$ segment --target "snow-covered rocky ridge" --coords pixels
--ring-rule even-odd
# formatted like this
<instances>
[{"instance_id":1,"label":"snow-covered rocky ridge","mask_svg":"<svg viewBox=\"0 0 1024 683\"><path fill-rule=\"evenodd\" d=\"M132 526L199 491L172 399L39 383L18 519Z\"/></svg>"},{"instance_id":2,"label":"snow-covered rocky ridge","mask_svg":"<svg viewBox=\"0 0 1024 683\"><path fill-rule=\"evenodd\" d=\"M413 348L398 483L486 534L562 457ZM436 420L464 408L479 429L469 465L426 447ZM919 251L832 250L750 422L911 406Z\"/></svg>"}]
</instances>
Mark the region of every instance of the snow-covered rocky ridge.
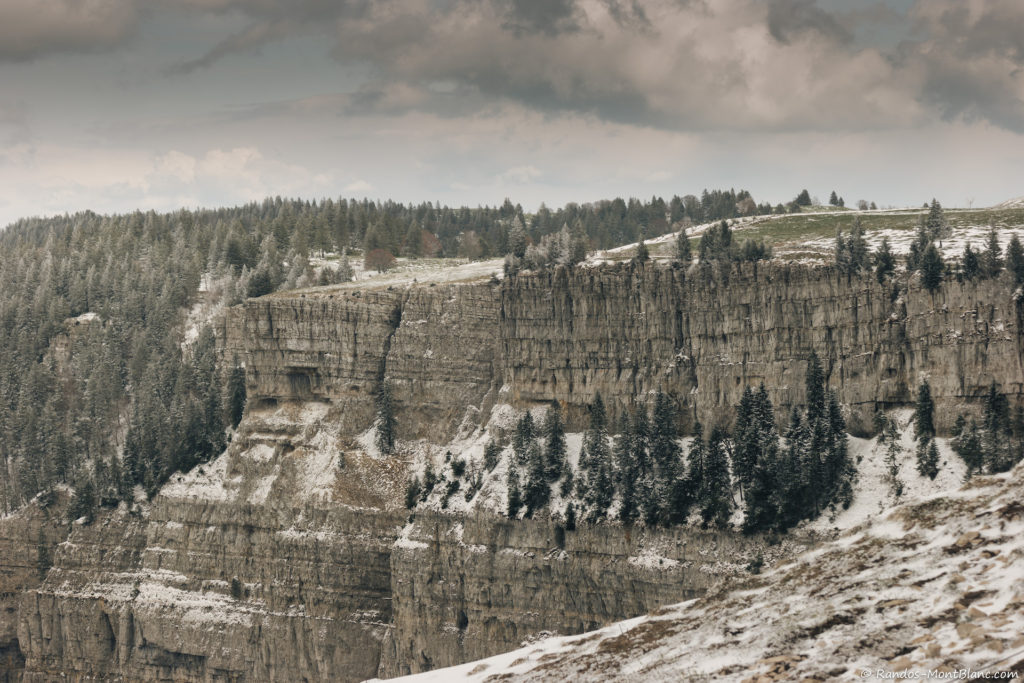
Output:
<instances>
[{"instance_id":1,"label":"snow-covered rocky ridge","mask_svg":"<svg viewBox=\"0 0 1024 683\"><path fill-rule=\"evenodd\" d=\"M409 681L560 680L679 680L707 678L714 680L843 680L882 678L894 672L945 673L969 669L975 672L1024 671L1024 533L1024 465L1004 475L974 478L960 489L915 500L844 532L841 536L749 580L741 589L725 587L702 597L584 635L540 641L504 655L411 677Z\"/></svg>"}]
</instances>

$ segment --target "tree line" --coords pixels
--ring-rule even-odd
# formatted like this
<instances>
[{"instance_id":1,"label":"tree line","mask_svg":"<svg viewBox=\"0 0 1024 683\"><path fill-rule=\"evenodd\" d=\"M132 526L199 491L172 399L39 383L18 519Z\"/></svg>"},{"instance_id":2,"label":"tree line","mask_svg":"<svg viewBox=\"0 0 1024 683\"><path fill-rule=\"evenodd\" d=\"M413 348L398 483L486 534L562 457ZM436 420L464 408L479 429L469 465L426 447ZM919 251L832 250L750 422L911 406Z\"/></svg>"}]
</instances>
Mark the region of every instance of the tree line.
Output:
<instances>
[{"instance_id":1,"label":"tree line","mask_svg":"<svg viewBox=\"0 0 1024 683\"><path fill-rule=\"evenodd\" d=\"M508 455L505 484L508 490L506 512L510 517L532 516L548 509L556 494L567 503L565 518L575 523L577 515L593 524L610 519L653 526L673 526L695 518L704 527L727 528L736 508L743 508L745 532L782 532L831 508L846 507L851 503L856 469L848 454L846 427L835 392L825 390L824 371L815 353L809 358L806 382L807 402L803 409L794 409L784 436L776 428L774 409L764 386L744 390L732 428L716 424L706 437L702 425L696 421L688 446L684 448L677 405L664 391L656 393L651 411L640 406L619 418L614 437L600 394L589 407L589 426L584 433L577 468L570 467L560 406L553 402L538 425L529 410L520 417L507 446L491 440L484 451L483 468L494 471L505 451ZM410 478L406 502L410 508L427 499L440 480L429 467L424 476Z\"/></svg>"}]
</instances>

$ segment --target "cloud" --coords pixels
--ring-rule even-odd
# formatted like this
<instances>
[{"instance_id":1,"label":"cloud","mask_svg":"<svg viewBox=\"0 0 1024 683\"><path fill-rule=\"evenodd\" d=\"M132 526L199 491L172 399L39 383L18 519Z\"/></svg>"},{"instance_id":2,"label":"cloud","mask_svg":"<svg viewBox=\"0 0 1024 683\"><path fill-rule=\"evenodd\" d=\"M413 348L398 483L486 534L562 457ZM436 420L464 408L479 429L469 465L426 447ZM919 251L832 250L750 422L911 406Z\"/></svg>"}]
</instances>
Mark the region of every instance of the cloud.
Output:
<instances>
[{"instance_id":1,"label":"cloud","mask_svg":"<svg viewBox=\"0 0 1024 683\"><path fill-rule=\"evenodd\" d=\"M0 4L0 60L23 61L51 53L102 51L122 43L136 28L139 17L137 0L3 0Z\"/></svg>"},{"instance_id":2,"label":"cloud","mask_svg":"<svg viewBox=\"0 0 1024 683\"><path fill-rule=\"evenodd\" d=\"M368 74L359 89L346 95L338 113L394 113L417 110L456 116L474 115L501 101L519 102L538 111L583 113L605 120L677 130L858 130L909 128L940 118L980 119L1021 130L1024 5L1017 0L917 0L907 19L883 0L844 11L828 11L812 0L312 0L164 0L202 12L232 13L248 19L248 25L173 69L180 74L214 66L225 57L298 35L325 35L332 42L331 55L344 67L358 67ZM879 22L903 27L886 33L889 43L856 33L878 31ZM894 45L910 22L916 27L915 41ZM437 90L436 83L447 83L448 92Z\"/></svg>"},{"instance_id":3,"label":"cloud","mask_svg":"<svg viewBox=\"0 0 1024 683\"><path fill-rule=\"evenodd\" d=\"M902 44L899 57L901 68L916 74L920 82L922 100L947 120L986 120L1011 130L1024 131L1024 5L1015 0L918 0L910 14L923 40Z\"/></svg>"},{"instance_id":4,"label":"cloud","mask_svg":"<svg viewBox=\"0 0 1024 683\"><path fill-rule=\"evenodd\" d=\"M355 194L372 192L375 188L371 183L360 179L349 184L344 187L344 192Z\"/></svg>"},{"instance_id":5,"label":"cloud","mask_svg":"<svg viewBox=\"0 0 1024 683\"><path fill-rule=\"evenodd\" d=\"M791 37L806 31L813 31L832 40L839 42L850 42L853 36L834 16L817 6L815 0L771 0L768 4L767 26L772 36L780 42L789 44Z\"/></svg>"},{"instance_id":6,"label":"cloud","mask_svg":"<svg viewBox=\"0 0 1024 683\"><path fill-rule=\"evenodd\" d=\"M539 169L532 165L526 165L510 168L499 176L498 179L501 183L523 185L531 183L543 176L543 172Z\"/></svg>"}]
</instances>

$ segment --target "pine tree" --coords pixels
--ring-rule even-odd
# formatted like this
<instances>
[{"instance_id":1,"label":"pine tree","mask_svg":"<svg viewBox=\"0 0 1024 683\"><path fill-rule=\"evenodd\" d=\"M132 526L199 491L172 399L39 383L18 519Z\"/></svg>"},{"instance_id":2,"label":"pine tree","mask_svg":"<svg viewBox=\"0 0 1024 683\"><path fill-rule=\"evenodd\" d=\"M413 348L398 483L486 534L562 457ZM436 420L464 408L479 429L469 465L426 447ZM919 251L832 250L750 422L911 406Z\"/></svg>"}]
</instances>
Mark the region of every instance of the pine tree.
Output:
<instances>
[{"instance_id":1,"label":"pine tree","mask_svg":"<svg viewBox=\"0 0 1024 683\"><path fill-rule=\"evenodd\" d=\"M523 504L520 491L520 486L518 472L514 461L510 461L507 476L507 490L508 492L506 513L509 518L515 518Z\"/></svg>"},{"instance_id":2,"label":"pine tree","mask_svg":"<svg viewBox=\"0 0 1024 683\"><path fill-rule=\"evenodd\" d=\"M915 427L915 439L919 441L925 441L935 437L934 418L934 402L932 398L930 387L927 380L923 380L919 386L918 393L915 405L914 421Z\"/></svg>"},{"instance_id":3,"label":"pine tree","mask_svg":"<svg viewBox=\"0 0 1024 683\"><path fill-rule=\"evenodd\" d=\"M807 419L811 420L821 417L825 414L825 404L824 371L816 351L812 350L808 363L808 368L805 379L807 410Z\"/></svg>"},{"instance_id":4,"label":"pine tree","mask_svg":"<svg viewBox=\"0 0 1024 683\"><path fill-rule=\"evenodd\" d=\"M389 383L383 382L377 397L377 426L376 443L377 447L382 454L390 454L394 452L396 439L396 430L397 426L394 414L394 407Z\"/></svg>"},{"instance_id":5,"label":"pine tree","mask_svg":"<svg viewBox=\"0 0 1024 683\"><path fill-rule=\"evenodd\" d=\"M246 400L245 372L235 355L228 380L227 391L227 402L228 422L232 428L236 428L240 422L245 408Z\"/></svg>"},{"instance_id":6,"label":"pine tree","mask_svg":"<svg viewBox=\"0 0 1024 683\"><path fill-rule=\"evenodd\" d=\"M943 209L937 200L933 198L929 208L929 212L926 219L926 227L930 238L939 242L940 248L942 245L942 240L948 237L950 233L950 227L944 215Z\"/></svg>"},{"instance_id":7,"label":"pine tree","mask_svg":"<svg viewBox=\"0 0 1024 683\"><path fill-rule=\"evenodd\" d=\"M637 246L632 260L635 263L643 263L649 260L650 257L648 248L642 236Z\"/></svg>"},{"instance_id":8,"label":"pine tree","mask_svg":"<svg viewBox=\"0 0 1024 683\"><path fill-rule=\"evenodd\" d=\"M884 282L887 278L891 276L895 270L895 258L893 254L887 237L883 237L882 241L878 249L874 255L875 271L876 277L880 283Z\"/></svg>"},{"instance_id":9,"label":"pine tree","mask_svg":"<svg viewBox=\"0 0 1024 683\"><path fill-rule=\"evenodd\" d=\"M724 430L717 427L712 430L708 443L702 486L698 494L698 502L704 527L726 528L732 511L733 503L729 473L729 467L725 443L727 436Z\"/></svg>"},{"instance_id":10,"label":"pine tree","mask_svg":"<svg viewBox=\"0 0 1024 683\"><path fill-rule=\"evenodd\" d=\"M854 220L850 236L847 242L847 248L850 258L851 269L856 273L870 268L870 255L867 241L863 235L863 230L861 218L858 215Z\"/></svg>"},{"instance_id":11,"label":"pine tree","mask_svg":"<svg viewBox=\"0 0 1024 683\"><path fill-rule=\"evenodd\" d=\"M611 456L608 444L607 417L601 395L597 394L589 409L590 421L588 429L584 436L580 459L585 501L589 509L588 518L595 521L605 516L614 496L614 485L611 466Z\"/></svg>"},{"instance_id":12,"label":"pine tree","mask_svg":"<svg viewBox=\"0 0 1024 683\"><path fill-rule=\"evenodd\" d=\"M1013 233L1008 244L1006 254L1006 266L1012 275L1016 285L1024 284L1024 247L1021 242L1016 233Z\"/></svg>"},{"instance_id":13,"label":"pine tree","mask_svg":"<svg viewBox=\"0 0 1024 683\"><path fill-rule=\"evenodd\" d=\"M916 468L919 474L923 477L927 477L934 480L938 473L939 454L936 443L933 438L926 438L919 441L917 448L916 457L917 463Z\"/></svg>"},{"instance_id":14,"label":"pine tree","mask_svg":"<svg viewBox=\"0 0 1024 683\"><path fill-rule=\"evenodd\" d=\"M850 273L852 269L851 264L851 257L848 246L840 229L836 230L834 253L834 262L841 273Z\"/></svg>"},{"instance_id":15,"label":"pine tree","mask_svg":"<svg viewBox=\"0 0 1024 683\"><path fill-rule=\"evenodd\" d=\"M1002 269L1003 265L1001 254L1001 250L998 239L998 235L994 226L990 226L986 242L986 247L982 254L982 271L985 278L994 278L998 276Z\"/></svg>"},{"instance_id":16,"label":"pine tree","mask_svg":"<svg viewBox=\"0 0 1024 683\"><path fill-rule=\"evenodd\" d=\"M934 244L929 244L922 254L920 263L922 284L926 290L932 293L936 292L942 284L945 265L941 256Z\"/></svg>"},{"instance_id":17,"label":"pine tree","mask_svg":"<svg viewBox=\"0 0 1024 683\"><path fill-rule=\"evenodd\" d=\"M513 437L513 449L517 463L524 464L527 459L527 453L530 445L535 439L537 435L536 430L532 416L527 410L517 423L515 433Z\"/></svg>"},{"instance_id":18,"label":"pine tree","mask_svg":"<svg viewBox=\"0 0 1024 683\"><path fill-rule=\"evenodd\" d=\"M744 390L737 410L733 435L733 440L735 447L733 462L734 474L740 489L741 497L745 496L746 491L752 482L755 468L761 449L760 432L761 425L757 421L755 413L756 398L752 389L748 386Z\"/></svg>"},{"instance_id":19,"label":"pine tree","mask_svg":"<svg viewBox=\"0 0 1024 683\"><path fill-rule=\"evenodd\" d=\"M653 467L653 494L650 498L648 518L654 522L665 525L677 520L674 514L676 487L682 473L681 450L677 441L677 417L675 405L664 392L660 391L656 394L650 446L650 457Z\"/></svg>"},{"instance_id":20,"label":"pine tree","mask_svg":"<svg viewBox=\"0 0 1024 683\"><path fill-rule=\"evenodd\" d=\"M488 472L492 471L497 466L501 453L501 446L491 438L486 445L484 451L483 458L485 470Z\"/></svg>"},{"instance_id":21,"label":"pine tree","mask_svg":"<svg viewBox=\"0 0 1024 683\"><path fill-rule=\"evenodd\" d=\"M685 264L689 264L692 260L692 250L689 238L685 226L679 232L676 241L676 259Z\"/></svg>"},{"instance_id":22,"label":"pine tree","mask_svg":"<svg viewBox=\"0 0 1024 683\"><path fill-rule=\"evenodd\" d=\"M529 445L527 451L527 476L523 494L523 501L527 508L527 516L531 516L536 512L540 510L547 504L550 497L550 487L547 475L547 469L543 450L537 442L533 441Z\"/></svg>"},{"instance_id":23,"label":"pine tree","mask_svg":"<svg viewBox=\"0 0 1024 683\"><path fill-rule=\"evenodd\" d=\"M833 190L830 195L829 202L830 206L838 206L839 202L837 194L835 190Z\"/></svg>"},{"instance_id":24,"label":"pine tree","mask_svg":"<svg viewBox=\"0 0 1024 683\"><path fill-rule=\"evenodd\" d=\"M904 490L904 484L899 476L900 470L900 457L903 451L900 441L900 436L897 423L893 418L887 416L883 432L884 441L887 445L885 461L887 470L887 478L890 494L897 502L901 497Z\"/></svg>"},{"instance_id":25,"label":"pine tree","mask_svg":"<svg viewBox=\"0 0 1024 683\"><path fill-rule=\"evenodd\" d=\"M560 407L556 400L548 409L543 426L543 432L545 443L544 454L545 472L549 481L556 481L561 477L565 467L566 445Z\"/></svg>"},{"instance_id":26,"label":"pine tree","mask_svg":"<svg viewBox=\"0 0 1024 683\"><path fill-rule=\"evenodd\" d=\"M623 417L620 426L619 433L615 440L614 453L616 464L617 486L620 497L619 519L625 523L631 523L636 517L637 513L636 486L641 470L634 457L632 426L629 420Z\"/></svg>"},{"instance_id":27,"label":"pine tree","mask_svg":"<svg viewBox=\"0 0 1024 683\"><path fill-rule=\"evenodd\" d=\"M981 265L977 254L973 249L971 244L967 243L964 248L962 259L962 274L965 279L972 280L978 277L981 272Z\"/></svg>"}]
</instances>

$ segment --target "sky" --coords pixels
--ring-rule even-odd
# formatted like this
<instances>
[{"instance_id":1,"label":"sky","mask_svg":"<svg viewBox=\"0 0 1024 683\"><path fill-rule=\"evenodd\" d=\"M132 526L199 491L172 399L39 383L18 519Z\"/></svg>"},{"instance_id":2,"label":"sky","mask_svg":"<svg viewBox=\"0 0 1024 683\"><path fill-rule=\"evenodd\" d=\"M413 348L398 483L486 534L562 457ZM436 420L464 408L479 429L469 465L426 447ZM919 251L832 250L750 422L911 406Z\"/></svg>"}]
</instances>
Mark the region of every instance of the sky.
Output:
<instances>
[{"instance_id":1,"label":"sky","mask_svg":"<svg viewBox=\"0 0 1024 683\"><path fill-rule=\"evenodd\" d=\"M235 205L276 195L307 198L350 197L477 206L511 200L527 209L612 198L698 194L703 188L746 188L758 202L786 202L804 188L824 200L834 188L850 204L862 198L882 206L919 205L935 196L946 206L986 206L1024 193L1024 1L1007 0L0 0L0 226L22 217L89 210L103 213Z\"/></svg>"}]
</instances>

